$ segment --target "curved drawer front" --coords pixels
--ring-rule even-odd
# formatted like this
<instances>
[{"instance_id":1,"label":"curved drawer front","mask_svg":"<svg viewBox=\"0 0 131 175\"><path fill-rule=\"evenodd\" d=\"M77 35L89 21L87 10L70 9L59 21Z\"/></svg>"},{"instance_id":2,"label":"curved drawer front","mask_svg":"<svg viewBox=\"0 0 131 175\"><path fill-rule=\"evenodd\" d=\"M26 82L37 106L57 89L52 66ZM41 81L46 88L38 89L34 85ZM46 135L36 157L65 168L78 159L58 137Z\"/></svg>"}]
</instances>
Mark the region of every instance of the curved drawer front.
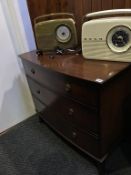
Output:
<instances>
[{"instance_id":1,"label":"curved drawer front","mask_svg":"<svg viewBox=\"0 0 131 175\"><path fill-rule=\"evenodd\" d=\"M77 145L84 150L88 152L92 155L94 156L92 157L96 157L98 160L103 158L104 154L102 154L101 149L101 145L100 140L99 138L95 138L92 136L84 133L77 130L76 131L76 139L75 141L76 145Z\"/></svg>"},{"instance_id":2,"label":"curved drawer front","mask_svg":"<svg viewBox=\"0 0 131 175\"><path fill-rule=\"evenodd\" d=\"M46 87L50 89L55 92L63 94L76 99L77 100L81 101L81 102L86 104L89 105L97 106L98 104L98 95L97 88L89 84L90 83L81 80L64 75L60 74L56 72L50 71L37 65L31 63L27 61L23 61L23 63L25 70L26 74L42 84ZM88 83L88 85L86 84Z\"/></svg>"},{"instance_id":3,"label":"curved drawer front","mask_svg":"<svg viewBox=\"0 0 131 175\"><path fill-rule=\"evenodd\" d=\"M60 96L52 103L49 104L51 105L47 107L45 111L44 109L44 113L47 118L47 121L50 117L55 117L64 118L64 120L68 121L72 126L78 128L86 133L91 132L89 133L99 134L99 130L98 123L99 125L97 111L96 109L88 109L78 103L68 99L61 96Z\"/></svg>"},{"instance_id":4,"label":"curved drawer front","mask_svg":"<svg viewBox=\"0 0 131 175\"><path fill-rule=\"evenodd\" d=\"M41 112L47 107L45 105L41 103L38 99L33 96L33 100L35 105L35 108L37 112Z\"/></svg>"},{"instance_id":5,"label":"curved drawer front","mask_svg":"<svg viewBox=\"0 0 131 175\"><path fill-rule=\"evenodd\" d=\"M41 86L30 78L27 78L28 82L32 95L39 99L41 102L48 106L52 105L57 99L58 97L58 95L54 93L53 92L48 90L48 89Z\"/></svg>"},{"instance_id":6,"label":"curved drawer front","mask_svg":"<svg viewBox=\"0 0 131 175\"><path fill-rule=\"evenodd\" d=\"M100 140L97 138L91 135L80 132L79 129L72 127L72 125L70 125L70 122L66 120L62 117L53 115L48 115L48 111L47 113L45 109L45 111L41 116L45 122L61 135L76 146L83 150L91 155L91 153L94 157L99 158L101 158L100 145Z\"/></svg>"},{"instance_id":7,"label":"curved drawer front","mask_svg":"<svg viewBox=\"0 0 131 175\"><path fill-rule=\"evenodd\" d=\"M63 105L61 105L61 108L63 108L63 112L64 112L63 116L72 123L73 126L79 128L79 129L84 131L85 132L92 131L98 134L99 132L98 122L98 118L97 109L93 108L94 109L88 108L87 108L84 106L76 102L67 100L68 99L63 99Z\"/></svg>"}]
</instances>

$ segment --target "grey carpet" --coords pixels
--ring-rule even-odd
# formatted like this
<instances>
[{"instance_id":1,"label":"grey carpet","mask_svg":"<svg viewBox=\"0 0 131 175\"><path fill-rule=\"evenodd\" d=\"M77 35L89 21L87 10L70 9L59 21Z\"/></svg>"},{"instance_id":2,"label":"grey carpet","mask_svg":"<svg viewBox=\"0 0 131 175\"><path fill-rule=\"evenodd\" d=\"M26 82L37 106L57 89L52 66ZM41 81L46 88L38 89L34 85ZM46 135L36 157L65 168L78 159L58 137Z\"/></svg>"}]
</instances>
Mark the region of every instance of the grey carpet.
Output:
<instances>
[{"instance_id":1,"label":"grey carpet","mask_svg":"<svg viewBox=\"0 0 131 175\"><path fill-rule=\"evenodd\" d=\"M97 169L93 163L88 159L88 156L85 156L69 145L65 142L49 128L43 123L39 123L38 116L34 116L15 126L6 133L0 136L0 175L98 175ZM131 159L130 161L131 156L130 145L124 143L116 149L110 156L106 162L106 169L108 169L110 175L131 175Z\"/></svg>"}]
</instances>

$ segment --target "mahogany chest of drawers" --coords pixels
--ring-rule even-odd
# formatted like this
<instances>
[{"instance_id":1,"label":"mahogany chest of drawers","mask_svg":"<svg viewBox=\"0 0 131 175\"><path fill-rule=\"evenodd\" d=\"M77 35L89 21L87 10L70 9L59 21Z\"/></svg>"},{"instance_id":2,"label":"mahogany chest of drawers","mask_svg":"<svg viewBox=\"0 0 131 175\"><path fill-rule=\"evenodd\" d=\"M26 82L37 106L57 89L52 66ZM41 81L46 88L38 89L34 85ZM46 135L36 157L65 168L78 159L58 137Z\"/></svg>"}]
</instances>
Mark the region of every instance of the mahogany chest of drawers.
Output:
<instances>
[{"instance_id":1,"label":"mahogany chest of drawers","mask_svg":"<svg viewBox=\"0 0 131 175\"><path fill-rule=\"evenodd\" d=\"M80 55L60 55L48 56L50 55L37 56L35 51L33 51L20 55L24 67L28 82L33 98L37 112L39 112L41 119L44 121L57 132L66 139L92 157L101 162L102 162L115 143L122 137L124 124L124 104L131 94L131 63L110 62L102 61L86 60Z\"/></svg>"}]
</instances>

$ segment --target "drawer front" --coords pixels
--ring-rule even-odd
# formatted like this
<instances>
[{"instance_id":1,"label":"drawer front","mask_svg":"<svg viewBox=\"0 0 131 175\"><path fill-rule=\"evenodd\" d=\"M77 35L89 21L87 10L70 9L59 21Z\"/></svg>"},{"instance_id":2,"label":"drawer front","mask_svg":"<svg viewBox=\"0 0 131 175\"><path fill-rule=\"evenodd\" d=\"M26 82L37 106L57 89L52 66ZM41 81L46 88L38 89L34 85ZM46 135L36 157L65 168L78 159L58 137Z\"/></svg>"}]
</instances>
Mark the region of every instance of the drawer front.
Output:
<instances>
[{"instance_id":1,"label":"drawer front","mask_svg":"<svg viewBox=\"0 0 131 175\"><path fill-rule=\"evenodd\" d=\"M99 138L95 138L92 136L88 134L86 134L77 130L75 132L76 137L75 135L75 142L79 147L88 152L99 160L103 158L104 154L101 153L101 143Z\"/></svg>"},{"instance_id":2,"label":"drawer front","mask_svg":"<svg viewBox=\"0 0 131 175\"><path fill-rule=\"evenodd\" d=\"M41 103L38 99L33 96L33 100L35 105L35 108L37 112L41 112L47 107L45 105Z\"/></svg>"},{"instance_id":3,"label":"drawer front","mask_svg":"<svg viewBox=\"0 0 131 175\"><path fill-rule=\"evenodd\" d=\"M42 87L41 85L34 81L30 78L27 78L28 82L32 95L39 99L41 102L48 106L52 105L57 99L58 97L56 94L51 91L50 91L46 88Z\"/></svg>"},{"instance_id":4,"label":"drawer front","mask_svg":"<svg viewBox=\"0 0 131 175\"><path fill-rule=\"evenodd\" d=\"M98 96L96 87L92 86L89 82L87 85L87 82L80 80L58 73L59 72L50 71L32 63L25 61L23 61L23 63L25 70L26 74L42 84L46 87L58 93L61 93L68 96L76 99L88 105L92 105L94 106L98 105Z\"/></svg>"},{"instance_id":5,"label":"drawer front","mask_svg":"<svg viewBox=\"0 0 131 175\"><path fill-rule=\"evenodd\" d=\"M95 109L90 109L90 108L88 109L76 102L63 98L62 101L63 102L60 102L58 107L57 107L58 109L61 108L63 112L63 116L66 120L70 121L73 126L79 128L79 129L84 131L87 132L93 132L98 134L99 130L98 132L98 121L97 110Z\"/></svg>"},{"instance_id":6,"label":"drawer front","mask_svg":"<svg viewBox=\"0 0 131 175\"><path fill-rule=\"evenodd\" d=\"M86 108L86 107L80 104L73 101L70 101L66 99L63 100L63 105L61 105L61 108L63 108L63 112L64 112L63 116L72 123L73 126L79 128L79 129L84 131L85 132L89 132L87 131L93 132L97 134L99 134L98 119L97 109Z\"/></svg>"},{"instance_id":7,"label":"drawer front","mask_svg":"<svg viewBox=\"0 0 131 175\"><path fill-rule=\"evenodd\" d=\"M87 134L80 132L77 128L73 128L68 121L63 118L59 116L52 115L48 115L46 112L42 114L42 117L45 122L61 135L76 146L82 149L86 152L96 157L96 158L100 158L100 141L94 137L88 134Z\"/></svg>"},{"instance_id":8,"label":"drawer front","mask_svg":"<svg viewBox=\"0 0 131 175\"><path fill-rule=\"evenodd\" d=\"M64 118L66 120L74 127L78 128L83 131L88 133L89 132L96 134L99 134L98 119L97 110L95 109L88 109L83 106L82 105L78 103L68 99L61 96L59 96L52 104L51 102L49 107L44 111L46 114L47 118L51 116L54 117Z\"/></svg>"}]
</instances>

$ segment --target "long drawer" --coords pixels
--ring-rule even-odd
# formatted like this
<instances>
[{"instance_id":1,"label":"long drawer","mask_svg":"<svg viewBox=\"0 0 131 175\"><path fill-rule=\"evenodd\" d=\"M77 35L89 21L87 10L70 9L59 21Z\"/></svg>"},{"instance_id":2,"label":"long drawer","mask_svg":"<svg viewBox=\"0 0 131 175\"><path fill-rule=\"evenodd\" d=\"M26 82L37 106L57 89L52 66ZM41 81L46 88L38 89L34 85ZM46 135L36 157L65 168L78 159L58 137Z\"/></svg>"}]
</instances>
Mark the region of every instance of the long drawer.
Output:
<instances>
[{"instance_id":1,"label":"long drawer","mask_svg":"<svg viewBox=\"0 0 131 175\"><path fill-rule=\"evenodd\" d=\"M37 98L33 96L33 100L35 105L36 112L43 112L43 110L47 107L45 105L40 102Z\"/></svg>"},{"instance_id":2,"label":"long drawer","mask_svg":"<svg viewBox=\"0 0 131 175\"><path fill-rule=\"evenodd\" d=\"M92 108L88 107L88 108L80 104L79 103L67 98L60 95L59 96L57 95L53 92L41 86L37 83L31 79L28 79L29 85L31 87L31 91L34 97L38 99L44 104L47 106L47 109L43 111L46 111L46 115L50 117L51 116L57 116L65 119L69 121L72 126L77 127L85 132L89 132L87 131L93 132L97 134L99 133L99 128L98 123L99 125L98 118L98 113L97 108Z\"/></svg>"},{"instance_id":3,"label":"long drawer","mask_svg":"<svg viewBox=\"0 0 131 175\"><path fill-rule=\"evenodd\" d=\"M78 128L83 131L86 132L92 132L96 134L99 134L98 119L97 110L95 109L86 108L78 103L68 99L67 98L59 97L55 103L51 106L50 107L51 113L57 117L58 116L62 118L62 117L70 122L72 126Z\"/></svg>"},{"instance_id":4,"label":"long drawer","mask_svg":"<svg viewBox=\"0 0 131 175\"><path fill-rule=\"evenodd\" d=\"M36 97L38 99L44 104L48 106L52 105L52 103L53 103L57 100L58 96L57 94L51 91L44 87L43 87L39 84L30 78L27 77L28 82L32 95Z\"/></svg>"},{"instance_id":5,"label":"long drawer","mask_svg":"<svg viewBox=\"0 0 131 175\"><path fill-rule=\"evenodd\" d=\"M56 72L48 70L47 69L34 64L30 62L24 60L23 63L25 70L26 74L35 80L42 84L49 89L53 90L52 91L66 95L79 101L82 103L93 106L97 106L98 104L98 89L94 86L87 84L89 82L81 81L77 78L73 78L71 77L66 75L60 74Z\"/></svg>"},{"instance_id":6,"label":"long drawer","mask_svg":"<svg viewBox=\"0 0 131 175\"><path fill-rule=\"evenodd\" d=\"M95 157L97 158L101 158L100 143L100 139L98 137L94 137L93 135L85 133L79 130L79 128L71 126L69 121L62 117L54 115L49 115L49 113L45 110L41 116L44 121L52 128L69 141L74 144L78 147L82 149L86 152L91 154ZM58 113L60 112L58 111L57 111Z\"/></svg>"}]
</instances>

